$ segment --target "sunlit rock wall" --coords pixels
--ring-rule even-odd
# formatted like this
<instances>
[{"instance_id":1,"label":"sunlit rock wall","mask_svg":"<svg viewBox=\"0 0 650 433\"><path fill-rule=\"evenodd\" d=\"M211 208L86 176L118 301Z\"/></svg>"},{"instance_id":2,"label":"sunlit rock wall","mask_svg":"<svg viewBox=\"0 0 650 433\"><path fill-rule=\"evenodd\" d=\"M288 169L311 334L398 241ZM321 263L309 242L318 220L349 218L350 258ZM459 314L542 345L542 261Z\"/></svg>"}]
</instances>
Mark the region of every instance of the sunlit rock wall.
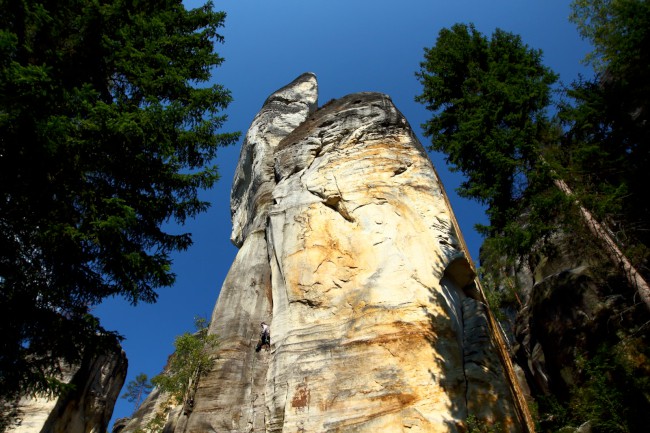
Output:
<instances>
[{"instance_id":1,"label":"sunlit rock wall","mask_svg":"<svg viewBox=\"0 0 650 433\"><path fill-rule=\"evenodd\" d=\"M514 420L497 405L495 388L506 389L498 374L469 394L465 365L463 303L466 298L461 286L471 281L467 275L445 280L447 267L461 256L450 213L431 163L408 124L386 95L368 92L346 96L323 107L281 142L275 152L276 181L266 234L269 244L273 300L272 349L266 388L267 431L455 431L462 427L470 400L492 419L501 418L509 427ZM486 363L486 369L499 370L498 365Z\"/></svg>"},{"instance_id":2,"label":"sunlit rock wall","mask_svg":"<svg viewBox=\"0 0 650 433\"><path fill-rule=\"evenodd\" d=\"M426 152L388 96L374 92L348 95L316 110L317 88L315 76L307 73L269 97L246 135L232 190L233 242L241 248L223 285L213 314L210 332L220 335L221 343L213 371L201 379L190 410L180 411L177 419L167 424L178 432L464 432L468 413L513 433L519 430L498 359L491 344L480 305L463 291L474 278L461 251L444 194ZM271 349L254 352L261 320L271 324Z\"/></svg>"}]
</instances>

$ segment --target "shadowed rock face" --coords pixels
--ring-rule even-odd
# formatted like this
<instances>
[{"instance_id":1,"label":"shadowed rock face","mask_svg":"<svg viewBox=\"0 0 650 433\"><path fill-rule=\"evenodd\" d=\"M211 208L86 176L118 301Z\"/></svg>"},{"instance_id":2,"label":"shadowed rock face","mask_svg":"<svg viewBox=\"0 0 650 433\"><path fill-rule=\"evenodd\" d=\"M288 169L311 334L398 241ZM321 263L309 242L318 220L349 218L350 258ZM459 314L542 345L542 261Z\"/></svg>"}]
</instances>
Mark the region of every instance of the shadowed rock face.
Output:
<instances>
[{"instance_id":1,"label":"shadowed rock face","mask_svg":"<svg viewBox=\"0 0 650 433\"><path fill-rule=\"evenodd\" d=\"M421 144L388 96L376 93L353 94L331 102L316 111L317 87L314 74L305 74L269 98L251 126L244 143L232 190L233 242L241 247L224 283L212 319L211 332L220 335L221 344L214 370L200 381L191 412L170 423L179 432L461 432L469 410L512 431L518 431L501 369L486 334L480 306L461 289L473 278L468 266L449 266L464 261L437 176ZM262 321L271 324L271 350L254 351Z\"/></svg>"},{"instance_id":2,"label":"shadowed rock face","mask_svg":"<svg viewBox=\"0 0 650 433\"><path fill-rule=\"evenodd\" d=\"M101 433L106 432L120 390L124 383L127 371L127 358L120 346L116 343L115 349L109 353L85 360L81 366L70 366L63 369L63 381L73 385L73 389L66 394L56 399L42 398L25 398L21 400L18 408L21 421L20 425L9 428L8 432L15 433Z\"/></svg>"},{"instance_id":3,"label":"shadowed rock face","mask_svg":"<svg viewBox=\"0 0 650 433\"><path fill-rule=\"evenodd\" d=\"M557 232L550 240L551 248L528 255L518 269L507 269L505 276L513 279L523 304L516 312L513 330L513 350L530 393L536 398L551 395L560 402L568 402L572 389L583 387L586 376L584 362L595 357L605 348L611 353L628 360L627 367L638 377L648 376L649 360L644 351L646 345L643 329L650 318L646 310L638 304L636 290L627 286L627 282L611 271L612 263L598 251L591 248L581 237ZM647 398L639 398L634 412L643 414L645 421L650 403ZM620 381L628 396L635 395L636 390ZM631 423L632 415L626 420Z\"/></svg>"}]
</instances>

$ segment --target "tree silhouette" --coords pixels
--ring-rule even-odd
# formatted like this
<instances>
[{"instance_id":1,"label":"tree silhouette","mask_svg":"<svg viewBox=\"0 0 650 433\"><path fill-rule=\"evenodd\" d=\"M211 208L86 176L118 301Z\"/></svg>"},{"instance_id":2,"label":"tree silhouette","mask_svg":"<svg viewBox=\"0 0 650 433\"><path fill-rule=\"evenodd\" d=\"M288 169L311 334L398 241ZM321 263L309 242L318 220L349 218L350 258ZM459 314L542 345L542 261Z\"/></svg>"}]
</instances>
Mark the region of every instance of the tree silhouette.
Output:
<instances>
[{"instance_id":1,"label":"tree silhouette","mask_svg":"<svg viewBox=\"0 0 650 433\"><path fill-rule=\"evenodd\" d=\"M130 381L127 385L127 391L120 397L127 399L127 401L134 403L134 413L142 402L151 391L153 386L145 373L139 373L134 380Z\"/></svg>"}]
</instances>

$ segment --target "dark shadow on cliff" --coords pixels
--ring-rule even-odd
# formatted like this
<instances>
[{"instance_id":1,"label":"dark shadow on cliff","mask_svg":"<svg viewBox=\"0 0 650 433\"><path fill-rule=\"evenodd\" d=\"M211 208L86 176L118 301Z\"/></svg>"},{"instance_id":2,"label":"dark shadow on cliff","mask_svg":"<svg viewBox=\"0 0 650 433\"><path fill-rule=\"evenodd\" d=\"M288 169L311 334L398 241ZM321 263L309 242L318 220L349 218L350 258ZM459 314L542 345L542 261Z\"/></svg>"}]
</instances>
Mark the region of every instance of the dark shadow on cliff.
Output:
<instances>
[{"instance_id":1,"label":"dark shadow on cliff","mask_svg":"<svg viewBox=\"0 0 650 433\"><path fill-rule=\"evenodd\" d=\"M450 413L455 421L445 421L450 431L466 432L470 429L476 428L507 432L521 428L502 362L499 357L489 324L483 308L487 308L479 299L479 293L473 281L460 290L454 285L450 286L441 282L441 292L433 288L429 288L429 300L432 305L441 305L443 313L426 312L430 325L429 344L438 353L454 354L454 359L433 358L433 362L438 373L432 369L428 369L432 379L449 395L454 397L451 402ZM453 323L457 317L460 321L462 329ZM456 290L456 298L445 291ZM452 304L459 301L459 305Z\"/></svg>"},{"instance_id":2,"label":"dark shadow on cliff","mask_svg":"<svg viewBox=\"0 0 650 433\"><path fill-rule=\"evenodd\" d=\"M425 338L436 353L450 351L444 346L453 347L459 344L457 335L453 332L451 314L435 314L428 308L422 307L429 321L429 331ZM462 377L462 383L447 377L444 372L450 371L450 363L456 363L459 368L463 368L462 347L456 348L458 359L447 360L439 357L433 357L432 362L437 369L428 368L432 381L437 384L449 395L465 396L467 385L463 372ZM464 420L467 416L466 399L458 397L451 401L450 413L456 420ZM446 310L449 302L442 293L433 288L429 288L429 301L432 306L439 305ZM450 431L465 431L464 425L451 421L444 421Z\"/></svg>"},{"instance_id":3,"label":"dark shadow on cliff","mask_svg":"<svg viewBox=\"0 0 650 433\"><path fill-rule=\"evenodd\" d=\"M648 362L650 355L647 342L650 336L649 315L641 305L634 303L634 293L623 278L613 273L603 278L593 272L603 272L602 268L594 270L583 265L573 268L567 268L546 277L533 287L528 314L520 318L519 350L517 355L522 363L535 363L545 374L546 382L539 384L540 378L527 371L540 412L544 414L541 425L543 430L556 430L567 425L579 425L589 418L595 431L618 431L645 432L650 411L650 388ZM529 336L524 333L525 327L529 328Z\"/></svg>"}]
</instances>

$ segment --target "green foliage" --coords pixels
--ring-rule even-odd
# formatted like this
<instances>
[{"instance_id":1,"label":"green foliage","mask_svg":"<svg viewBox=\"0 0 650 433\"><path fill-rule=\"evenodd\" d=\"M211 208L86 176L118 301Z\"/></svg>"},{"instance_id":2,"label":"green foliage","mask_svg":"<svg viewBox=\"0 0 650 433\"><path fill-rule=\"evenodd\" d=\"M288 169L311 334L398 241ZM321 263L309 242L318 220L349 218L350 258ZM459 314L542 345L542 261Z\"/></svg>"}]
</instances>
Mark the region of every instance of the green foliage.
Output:
<instances>
[{"instance_id":1,"label":"green foliage","mask_svg":"<svg viewBox=\"0 0 650 433\"><path fill-rule=\"evenodd\" d=\"M582 37L588 40L594 49L588 54L585 60L593 65L598 72L602 73L607 70L615 76L624 76L633 71L645 71L647 78L649 50L647 46L648 42L647 28L650 23L650 6L646 0L574 0L571 5L572 11L570 19L577 27Z\"/></svg>"},{"instance_id":2,"label":"green foliage","mask_svg":"<svg viewBox=\"0 0 650 433\"><path fill-rule=\"evenodd\" d=\"M163 430L167 420L170 410L170 406L167 404L158 410L155 414L146 424L144 428L137 428L134 433L161 433Z\"/></svg>"},{"instance_id":3,"label":"green foliage","mask_svg":"<svg viewBox=\"0 0 650 433\"><path fill-rule=\"evenodd\" d=\"M579 223L581 216L572 209L576 198L610 229L629 258L649 276L645 265L650 258L650 231L647 216L650 211L650 190L646 187L650 158L646 145L650 140L649 104L650 94L650 7L646 1L589 0L574 2L574 19L603 53L607 71L592 81L579 81L567 90L556 119L549 120L546 116L555 75L541 63L541 52L527 47L518 36L497 29L489 39L470 25L457 24L440 32L435 47L425 49L425 58L417 74L424 91L415 98L432 112L432 118L422 126L431 143L430 149L444 152L452 169L460 171L467 177L459 189L459 195L474 199L486 205L490 225L477 228L500 255L516 258L529 254L533 249L549 247L544 241L561 227L571 233ZM565 180L577 194L571 199L553 185L555 176Z\"/></svg>"},{"instance_id":4,"label":"green foliage","mask_svg":"<svg viewBox=\"0 0 650 433\"><path fill-rule=\"evenodd\" d=\"M650 259L650 190L647 186L650 158L647 145L650 141L650 80L650 3L638 0L575 0L573 19L596 47L591 59L598 69L594 80L582 79L567 88L556 119L549 120L544 113L550 103L550 87L556 76L541 64L541 52L527 48L518 37L498 30L488 39L470 26L458 24L440 32L435 46L425 50L425 60L417 74L424 91L417 98L433 115L423 127L431 142L430 150L443 151L452 167L467 176L458 193L486 204L490 225L482 229L487 238L482 248L482 277L486 283L490 304L503 305L511 302L507 275L512 275L516 264L553 258L553 243L544 241L553 233L567 237L576 257L584 256L584 262L599 262L602 251L581 218L575 199L592 212L615 238L623 251L646 277L650 277L647 264ZM577 427L589 420L594 432L639 432L647 430L647 415L650 410L650 392L647 345L643 337L630 346L628 337L604 337L609 341L600 352L587 347L583 358L569 368L579 372L568 395L547 396L538 400L540 431L554 432L564 427ZM601 274L596 283L619 285L606 288L623 304L631 307L620 312L619 323L646 323L648 313L635 308L634 288L629 289L604 265L592 271ZM554 186L555 177L565 180L575 193L571 199ZM553 388L553 375L562 373L550 371L549 380ZM606 329L616 328L614 316Z\"/></svg>"},{"instance_id":5,"label":"green foliage","mask_svg":"<svg viewBox=\"0 0 650 433\"><path fill-rule=\"evenodd\" d=\"M567 402L561 402L551 396L539 399L541 431L553 432L567 426L577 427L589 421L593 433L619 433L642 432L647 430L647 414L650 409L650 381L647 370L648 348L642 338L628 338L615 345L605 343L593 354L584 353L576 357L576 366L579 372L578 384L574 386Z\"/></svg>"},{"instance_id":6,"label":"green foliage","mask_svg":"<svg viewBox=\"0 0 650 433\"><path fill-rule=\"evenodd\" d=\"M208 334L208 322L202 318L196 318L195 323L197 330L194 334L184 333L176 338L174 344L175 350L170 358L165 372L153 378L152 383L164 391L169 393L179 402L184 402L191 396L199 378L211 368L214 362L212 354L218 343L217 336Z\"/></svg>"},{"instance_id":7,"label":"green foliage","mask_svg":"<svg viewBox=\"0 0 650 433\"><path fill-rule=\"evenodd\" d=\"M120 397L127 399L127 401L134 403L134 411L138 408L143 399L149 394L153 386L149 380L146 374L140 372L135 379L127 384L127 391Z\"/></svg>"},{"instance_id":8,"label":"green foliage","mask_svg":"<svg viewBox=\"0 0 650 433\"><path fill-rule=\"evenodd\" d=\"M501 433L504 431L496 425L488 423L480 419L473 414L469 414L466 420L467 429L467 433Z\"/></svg>"},{"instance_id":9,"label":"green foliage","mask_svg":"<svg viewBox=\"0 0 650 433\"><path fill-rule=\"evenodd\" d=\"M589 420L592 424L594 431L599 432L615 432L626 433L630 431L626 421L628 419L629 411L625 404L624 390L611 382L613 378L611 375L616 367L610 355L602 354L590 360L578 359L577 365L582 368L587 379L583 385L575 389L572 396L570 407L573 412L574 419Z\"/></svg>"},{"instance_id":10,"label":"green foliage","mask_svg":"<svg viewBox=\"0 0 650 433\"><path fill-rule=\"evenodd\" d=\"M0 0L0 226L0 396L61 390L56 377L61 362L78 363L82 355L107 345L110 335L88 311L109 296L123 296L132 303L156 301L156 289L174 284L170 253L188 248L192 241L189 233L171 234L161 227L171 219L181 223L208 208L208 203L198 199L198 190L209 187L219 178L213 160L219 147L233 143L239 134L217 134L226 117L220 113L232 101L229 92L219 85L203 86L223 60L214 50L225 15L209 4L188 12L180 0L102 1Z\"/></svg>"},{"instance_id":11,"label":"green foliage","mask_svg":"<svg viewBox=\"0 0 650 433\"><path fill-rule=\"evenodd\" d=\"M541 63L541 51L531 49L522 42L520 37L499 29L489 39L476 30L473 25L456 24L450 29L441 29L434 47L425 49L425 61L420 64L420 71L416 74L423 86L423 93L415 98L432 112L432 118L423 125L425 135L431 139L431 150L443 151L453 170L460 170L467 178L458 191L461 196L473 198L486 205L490 223L483 231L488 235L494 235L503 231L509 223L519 217L531 189L547 186L549 176L540 160L540 145L552 131L544 112L550 101L550 88L557 76ZM520 242L531 242L520 233Z\"/></svg>"},{"instance_id":12,"label":"green foliage","mask_svg":"<svg viewBox=\"0 0 650 433\"><path fill-rule=\"evenodd\" d=\"M168 360L168 363L163 373L152 378L151 383L162 391L168 393L168 399L160 408L152 419L141 429L142 433L157 433L162 432L172 407L177 404L187 404L193 397L198 381L212 366L214 362L213 352L218 346L218 339L216 335L208 334L209 323L205 318L195 317L196 333L184 333L176 338L174 344L175 350Z\"/></svg>"},{"instance_id":13,"label":"green foliage","mask_svg":"<svg viewBox=\"0 0 650 433\"><path fill-rule=\"evenodd\" d=\"M572 19L577 25L583 36L591 41L595 49L590 57L596 68L597 76L590 80L578 80L566 90L566 98L561 105L559 115L567 130L561 150L556 156L559 172L573 187L579 198L601 221L605 221L630 259L646 276L650 276L644 266L650 258L650 226L647 216L650 211L650 192L647 186L647 174L650 167L650 154L647 149L650 133L650 3L639 0L574 0Z\"/></svg>"},{"instance_id":14,"label":"green foliage","mask_svg":"<svg viewBox=\"0 0 650 433\"><path fill-rule=\"evenodd\" d=\"M611 21L611 10L612 0L574 0L571 5L572 12L569 18L577 27L582 37L589 40L593 45L595 50L587 55L584 61L594 64L597 68L602 69L605 54L602 48L602 44L609 34L615 30Z\"/></svg>"},{"instance_id":15,"label":"green foliage","mask_svg":"<svg viewBox=\"0 0 650 433\"><path fill-rule=\"evenodd\" d=\"M162 432L166 423L169 412L169 406L166 406L161 410L155 413L154 417L148 421L146 425L144 430L140 429L136 430L137 432L146 433L158 433Z\"/></svg>"},{"instance_id":16,"label":"green foliage","mask_svg":"<svg viewBox=\"0 0 650 433\"><path fill-rule=\"evenodd\" d=\"M515 301L517 300L515 287L511 285L512 279L503 275L495 275L486 272L479 272L487 304L497 320L502 323L508 322L507 309L516 306Z\"/></svg>"}]
</instances>

